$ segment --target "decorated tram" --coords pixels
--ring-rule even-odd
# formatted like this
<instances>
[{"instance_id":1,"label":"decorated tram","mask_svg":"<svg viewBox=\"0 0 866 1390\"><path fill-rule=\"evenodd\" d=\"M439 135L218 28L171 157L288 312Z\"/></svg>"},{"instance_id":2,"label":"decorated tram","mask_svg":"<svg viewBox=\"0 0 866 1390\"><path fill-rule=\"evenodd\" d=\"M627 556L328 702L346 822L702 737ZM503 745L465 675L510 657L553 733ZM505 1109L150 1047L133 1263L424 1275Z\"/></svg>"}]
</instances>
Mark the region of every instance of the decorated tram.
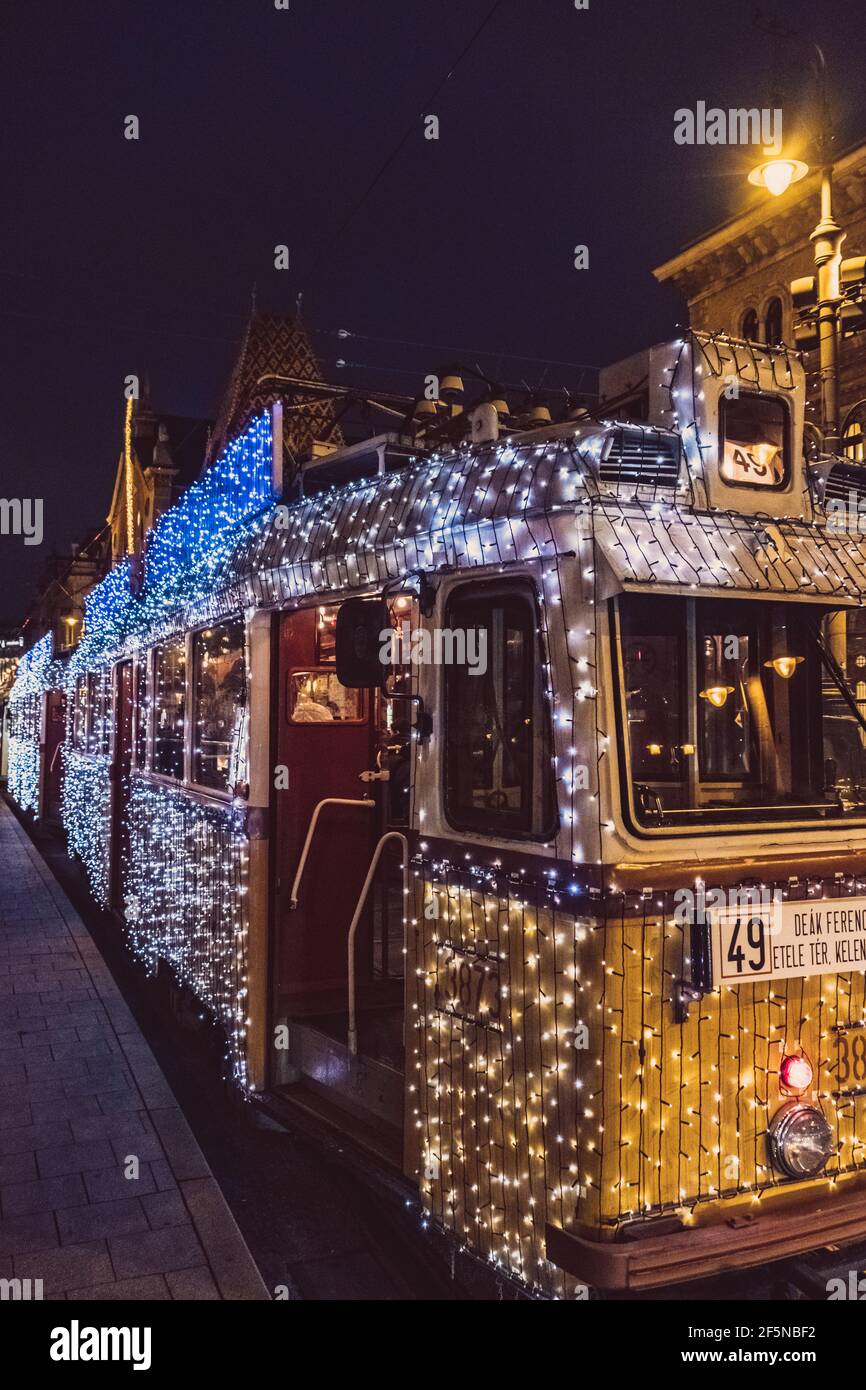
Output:
<instances>
[{"instance_id":1,"label":"decorated tram","mask_svg":"<svg viewBox=\"0 0 866 1390\"><path fill-rule=\"evenodd\" d=\"M866 550L859 526L866 474L832 455L804 456L804 374L794 354L718 336L691 334L647 353L649 399L644 420L581 418L507 434L485 406L461 444L436 450L393 433L335 451L289 478L283 474L283 401L259 413L152 530L142 567L121 561L89 597L83 641L61 666L43 643L23 658L12 700L11 795L38 812L59 764L62 824L97 899L114 912L132 952L191 991L223 1033L229 1069L249 1101L280 1115L300 1106L410 1178L433 1222L539 1294L575 1298L591 1287L642 1291L866 1236ZM59 744L48 736L59 700L67 711Z\"/></svg>"}]
</instances>

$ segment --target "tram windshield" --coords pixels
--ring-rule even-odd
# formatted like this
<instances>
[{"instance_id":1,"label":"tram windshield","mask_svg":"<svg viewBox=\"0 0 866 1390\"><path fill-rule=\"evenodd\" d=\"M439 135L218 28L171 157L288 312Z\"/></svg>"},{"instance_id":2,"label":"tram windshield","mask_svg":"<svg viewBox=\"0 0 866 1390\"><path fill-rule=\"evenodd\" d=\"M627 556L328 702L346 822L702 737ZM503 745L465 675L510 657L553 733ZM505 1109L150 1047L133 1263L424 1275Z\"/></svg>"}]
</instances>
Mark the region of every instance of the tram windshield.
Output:
<instances>
[{"instance_id":1,"label":"tram windshield","mask_svg":"<svg viewBox=\"0 0 866 1390\"><path fill-rule=\"evenodd\" d=\"M632 812L640 826L673 830L695 824L866 818L866 613L860 609L832 610L812 604L701 600L628 594L618 600L619 713Z\"/></svg>"}]
</instances>

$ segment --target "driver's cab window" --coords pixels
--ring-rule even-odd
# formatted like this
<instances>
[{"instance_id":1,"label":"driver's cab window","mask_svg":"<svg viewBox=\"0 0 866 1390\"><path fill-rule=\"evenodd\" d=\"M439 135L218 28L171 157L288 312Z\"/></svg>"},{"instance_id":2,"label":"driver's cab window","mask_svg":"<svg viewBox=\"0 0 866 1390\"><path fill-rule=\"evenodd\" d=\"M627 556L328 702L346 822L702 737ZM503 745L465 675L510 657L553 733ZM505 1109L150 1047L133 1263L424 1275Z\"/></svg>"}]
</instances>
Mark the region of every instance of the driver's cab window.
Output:
<instances>
[{"instance_id":1,"label":"driver's cab window","mask_svg":"<svg viewBox=\"0 0 866 1390\"><path fill-rule=\"evenodd\" d=\"M550 838L557 824L549 710L542 683L544 661L534 595L526 583L504 586L467 585L454 592L447 606L444 656L446 757L445 762L445 803L448 819L454 827L520 838Z\"/></svg>"},{"instance_id":2,"label":"driver's cab window","mask_svg":"<svg viewBox=\"0 0 866 1390\"><path fill-rule=\"evenodd\" d=\"M866 815L866 614L860 610L832 611L817 605L746 600L695 600L676 597L624 595L617 602L620 705L631 812L638 823L648 828L686 829L697 824L737 824Z\"/></svg>"},{"instance_id":3,"label":"driver's cab window","mask_svg":"<svg viewBox=\"0 0 866 1390\"><path fill-rule=\"evenodd\" d=\"M730 398L723 396L719 402L720 464L720 476L726 484L768 489L780 489L786 485L790 471L788 440L788 404L780 397L743 392Z\"/></svg>"}]
</instances>

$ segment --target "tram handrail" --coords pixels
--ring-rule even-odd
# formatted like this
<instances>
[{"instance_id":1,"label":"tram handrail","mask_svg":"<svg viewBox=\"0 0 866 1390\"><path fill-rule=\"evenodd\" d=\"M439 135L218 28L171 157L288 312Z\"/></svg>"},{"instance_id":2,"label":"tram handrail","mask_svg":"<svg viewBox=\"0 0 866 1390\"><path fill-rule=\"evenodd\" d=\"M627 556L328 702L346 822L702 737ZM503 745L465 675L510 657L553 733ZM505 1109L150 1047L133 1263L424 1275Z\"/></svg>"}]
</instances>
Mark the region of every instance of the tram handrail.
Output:
<instances>
[{"instance_id":1,"label":"tram handrail","mask_svg":"<svg viewBox=\"0 0 866 1390\"><path fill-rule=\"evenodd\" d=\"M300 885L306 865L312 841L321 811L325 806L334 805L369 807L375 807L376 801L370 798L356 799L334 798L324 798L314 808L290 893L289 910L294 911L298 905L298 897Z\"/></svg>"},{"instance_id":2,"label":"tram handrail","mask_svg":"<svg viewBox=\"0 0 866 1390\"><path fill-rule=\"evenodd\" d=\"M406 834L391 830L382 835L376 846L349 929L347 949L348 953L348 1050L353 1055L357 1055L358 1048L355 969L355 937L371 884L385 845L392 840L399 840L402 847L402 906L405 943L405 929L409 883L409 846Z\"/></svg>"}]
</instances>

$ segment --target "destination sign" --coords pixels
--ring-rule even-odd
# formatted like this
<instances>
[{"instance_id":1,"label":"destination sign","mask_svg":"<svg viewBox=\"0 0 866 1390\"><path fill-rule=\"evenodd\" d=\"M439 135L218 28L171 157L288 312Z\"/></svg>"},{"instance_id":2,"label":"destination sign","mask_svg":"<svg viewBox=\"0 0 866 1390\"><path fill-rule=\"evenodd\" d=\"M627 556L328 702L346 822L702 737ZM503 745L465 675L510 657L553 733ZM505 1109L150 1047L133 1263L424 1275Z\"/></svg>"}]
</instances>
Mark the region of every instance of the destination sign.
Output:
<instances>
[{"instance_id":1,"label":"destination sign","mask_svg":"<svg viewBox=\"0 0 866 1390\"><path fill-rule=\"evenodd\" d=\"M866 897L792 902L768 902L708 909L707 916L711 924L714 985L747 983L751 980L792 978L855 971L866 971Z\"/></svg>"}]
</instances>

